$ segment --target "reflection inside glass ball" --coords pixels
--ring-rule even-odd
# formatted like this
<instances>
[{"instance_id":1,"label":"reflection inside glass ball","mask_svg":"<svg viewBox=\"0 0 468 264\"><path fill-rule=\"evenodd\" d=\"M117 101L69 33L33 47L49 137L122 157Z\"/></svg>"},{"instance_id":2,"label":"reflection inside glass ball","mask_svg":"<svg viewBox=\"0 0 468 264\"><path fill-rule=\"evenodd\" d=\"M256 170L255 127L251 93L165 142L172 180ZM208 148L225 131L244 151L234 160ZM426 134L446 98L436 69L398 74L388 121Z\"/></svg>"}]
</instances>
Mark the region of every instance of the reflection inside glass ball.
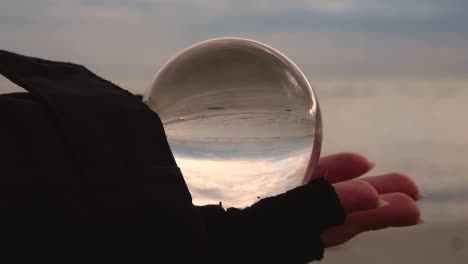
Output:
<instances>
[{"instance_id":1,"label":"reflection inside glass ball","mask_svg":"<svg viewBox=\"0 0 468 264\"><path fill-rule=\"evenodd\" d=\"M279 52L263 44L254 41L242 39L216 39L200 43L181 52L163 67L152 82L145 95L144 102L159 115L164 125L168 141L190 191L195 205L216 204L222 203L224 207L236 207L241 208L251 205L259 199L280 194L302 184L305 173L313 170L320 152L321 142L321 120L320 111L314 94L307 80L298 68L292 62Z\"/></svg>"}]
</instances>

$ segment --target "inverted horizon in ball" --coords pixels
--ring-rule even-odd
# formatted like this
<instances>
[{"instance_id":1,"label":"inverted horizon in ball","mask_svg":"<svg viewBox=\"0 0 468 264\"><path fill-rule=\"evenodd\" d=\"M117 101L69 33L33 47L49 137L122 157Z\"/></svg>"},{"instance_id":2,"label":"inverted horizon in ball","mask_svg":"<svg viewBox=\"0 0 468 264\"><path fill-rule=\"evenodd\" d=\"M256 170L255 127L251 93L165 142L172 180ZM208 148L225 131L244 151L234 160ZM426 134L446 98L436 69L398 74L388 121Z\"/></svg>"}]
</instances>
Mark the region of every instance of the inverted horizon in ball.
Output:
<instances>
[{"instance_id":1,"label":"inverted horizon in ball","mask_svg":"<svg viewBox=\"0 0 468 264\"><path fill-rule=\"evenodd\" d=\"M222 203L226 207L247 207L259 199L279 194L302 184L306 170L313 171L319 156L321 145L321 116L316 97L306 78L296 65L285 56L267 45L251 40L231 38L209 40L195 45L178 54L161 69L151 83L144 97L144 102L159 115L163 123L169 144L193 198L193 203L197 205Z\"/></svg>"}]
</instances>

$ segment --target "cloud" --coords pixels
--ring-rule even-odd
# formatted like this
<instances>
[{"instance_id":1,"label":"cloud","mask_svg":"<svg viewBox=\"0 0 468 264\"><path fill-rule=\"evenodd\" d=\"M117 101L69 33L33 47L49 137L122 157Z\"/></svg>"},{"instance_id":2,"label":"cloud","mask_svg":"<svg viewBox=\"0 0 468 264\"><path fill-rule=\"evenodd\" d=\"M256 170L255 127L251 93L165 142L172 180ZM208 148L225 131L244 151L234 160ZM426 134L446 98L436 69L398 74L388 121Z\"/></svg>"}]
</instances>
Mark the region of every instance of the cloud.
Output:
<instances>
[{"instance_id":1,"label":"cloud","mask_svg":"<svg viewBox=\"0 0 468 264\"><path fill-rule=\"evenodd\" d=\"M315 79L386 77L419 78L466 78L468 70L468 48L465 44L468 40L468 18L463 11L468 9L468 2L459 0L437 1L433 0L389 1L355 0L281 1L277 0L271 1L256 0L252 1L202 0L195 1L143 0L128 1L88 0L75 1L69 0L22 1L5 0L0 2L0 48L29 55L84 64L92 70L134 92L143 92L151 79L165 62L183 48L208 38L227 36L236 36L256 39L279 49L289 56L310 76Z\"/></svg>"}]
</instances>

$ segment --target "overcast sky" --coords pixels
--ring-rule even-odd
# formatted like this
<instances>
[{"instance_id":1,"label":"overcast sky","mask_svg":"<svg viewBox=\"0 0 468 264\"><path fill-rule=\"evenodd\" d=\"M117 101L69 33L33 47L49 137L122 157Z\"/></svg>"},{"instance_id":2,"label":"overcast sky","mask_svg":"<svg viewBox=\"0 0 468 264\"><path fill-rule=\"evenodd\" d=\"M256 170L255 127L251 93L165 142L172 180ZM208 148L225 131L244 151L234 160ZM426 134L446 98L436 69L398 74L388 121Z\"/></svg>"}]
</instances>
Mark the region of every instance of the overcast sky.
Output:
<instances>
[{"instance_id":1,"label":"overcast sky","mask_svg":"<svg viewBox=\"0 0 468 264\"><path fill-rule=\"evenodd\" d=\"M134 92L142 92L163 63L182 49L197 42L210 38L230 36L250 38L266 43L280 50L296 62L311 80L362 79L468 79L468 14L468 0L384 0L380 1L364 0L267 1L221 0L114 0L46 0L42 1L0 0L0 48L28 55L83 64L92 70Z\"/></svg>"}]
</instances>

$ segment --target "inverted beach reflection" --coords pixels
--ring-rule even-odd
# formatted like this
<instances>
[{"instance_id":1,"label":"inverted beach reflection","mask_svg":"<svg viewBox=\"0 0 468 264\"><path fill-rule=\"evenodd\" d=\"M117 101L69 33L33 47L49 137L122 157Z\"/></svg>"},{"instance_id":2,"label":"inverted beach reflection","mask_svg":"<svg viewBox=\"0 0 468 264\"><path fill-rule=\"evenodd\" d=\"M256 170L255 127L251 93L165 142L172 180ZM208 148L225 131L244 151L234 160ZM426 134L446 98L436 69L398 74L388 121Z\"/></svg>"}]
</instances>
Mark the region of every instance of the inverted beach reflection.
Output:
<instances>
[{"instance_id":1,"label":"inverted beach reflection","mask_svg":"<svg viewBox=\"0 0 468 264\"><path fill-rule=\"evenodd\" d=\"M183 51L170 60L158 73L146 92L143 101L158 114L164 125L169 143L196 205L221 203L226 207L245 207L264 197L275 195L300 185L310 160L310 171L314 167L319 155L321 146L321 121L320 110L313 91L304 75L287 57L270 47L255 41L233 38L222 38L199 43Z\"/></svg>"},{"instance_id":2,"label":"inverted beach reflection","mask_svg":"<svg viewBox=\"0 0 468 264\"><path fill-rule=\"evenodd\" d=\"M259 199L279 194L300 185L303 179L312 150L314 131L314 122L312 118L296 118L289 111L285 114L281 113L259 114L246 113L242 114L219 114L180 118L164 123L169 143L176 159L178 165L181 169L192 196L194 204L199 205L222 203L224 207L237 207L241 208L251 205Z\"/></svg>"}]
</instances>

